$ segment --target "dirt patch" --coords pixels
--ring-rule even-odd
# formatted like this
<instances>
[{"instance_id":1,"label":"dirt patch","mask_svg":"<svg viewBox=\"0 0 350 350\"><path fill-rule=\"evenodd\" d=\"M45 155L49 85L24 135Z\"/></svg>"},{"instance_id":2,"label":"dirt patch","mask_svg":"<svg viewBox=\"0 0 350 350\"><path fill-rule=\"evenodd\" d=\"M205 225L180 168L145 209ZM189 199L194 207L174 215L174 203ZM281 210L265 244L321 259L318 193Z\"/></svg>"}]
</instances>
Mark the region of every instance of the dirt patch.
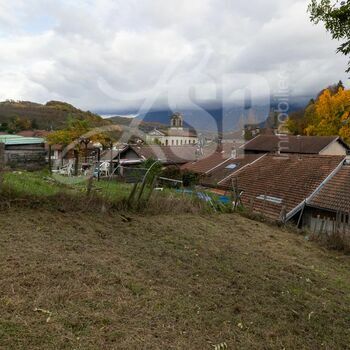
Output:
<instances>
[{"instance_id":1,"label":"dirt patch","mask_svg":"<svg viewBox=\"0 0 350 350\"><path fill-rule=\"evenodd\" d=\"M185 214L168 216L162 215L147 217L129 213L127 218L115 214L56 212L36 209L14 208L0 214L0 301L1 305L0 328L0 349L212 349L213 345L225 342L230 349L350 349L350 257L323 249L295 234L235 215L205 216Z\"/></svg>"}]
</instances>

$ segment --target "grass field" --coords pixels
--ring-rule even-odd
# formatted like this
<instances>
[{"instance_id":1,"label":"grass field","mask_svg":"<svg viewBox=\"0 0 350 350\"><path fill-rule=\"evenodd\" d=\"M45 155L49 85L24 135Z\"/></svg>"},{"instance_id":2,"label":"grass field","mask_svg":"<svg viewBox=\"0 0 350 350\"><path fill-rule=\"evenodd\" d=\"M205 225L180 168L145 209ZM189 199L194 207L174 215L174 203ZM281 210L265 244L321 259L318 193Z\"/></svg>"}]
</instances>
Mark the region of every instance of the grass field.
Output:
<instances>
[{"instance_id":1,"label":"grass field","mask_svg":"<svg viewBox=\"0 0 350 350\"><path fill-rule=\"evenodd\" d=\"M226 343L228 349L350 349L350 257L323 249L290 232L230 214L206 216L177 214L172 215L144 216L129 213L127 220L116 213L94 213L64 212L15 208L0 212L0 349L162 349L213 349L215 344Z\"/></svg>"},{"instance_id":2,"label":"grass field","mask_svg":"<svg viewBox=\"0 0 350 350\"><path fill-rule=\"evenodd\" d=\"M87 179L83 178L77 178L65 177L56 175L52 176L47 172L32 172L18 171L16 172L6 172L4 175L4 184L9 192L15 196L31 196L39 198L53 196L62 193L70 195L80 194L87 190ZM93 189L98 196L110 201L116 201L127 198L131 191L132 186L130 185L114 181L102 180L98 182L94 180L93 185Z\"/></svg>"}]
</instances>

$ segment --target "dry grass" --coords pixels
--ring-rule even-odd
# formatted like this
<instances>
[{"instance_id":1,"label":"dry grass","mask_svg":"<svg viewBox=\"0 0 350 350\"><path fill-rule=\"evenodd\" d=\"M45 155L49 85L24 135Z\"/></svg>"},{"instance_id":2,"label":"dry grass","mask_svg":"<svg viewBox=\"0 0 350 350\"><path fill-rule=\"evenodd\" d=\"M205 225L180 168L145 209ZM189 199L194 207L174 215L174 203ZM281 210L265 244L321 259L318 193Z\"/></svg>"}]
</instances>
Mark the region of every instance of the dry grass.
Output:
<instances>
[{"instance_id":1,"label":"dry grass","mask_svg":"<svg viewBox=\"0 0 350 350\"><path fill-rule=\"evenodd\" d=\"M350 257L327 251L293 234L234 215L208 216L181 215L148 217L131 214L127 217L114 214L67 212L14 208L0 213L0 301L1 305L0 328L0 349L13 349L213 349L213 345L225 342L230 349L349 349L350 330Z\"/></svg>"}]
</instances>

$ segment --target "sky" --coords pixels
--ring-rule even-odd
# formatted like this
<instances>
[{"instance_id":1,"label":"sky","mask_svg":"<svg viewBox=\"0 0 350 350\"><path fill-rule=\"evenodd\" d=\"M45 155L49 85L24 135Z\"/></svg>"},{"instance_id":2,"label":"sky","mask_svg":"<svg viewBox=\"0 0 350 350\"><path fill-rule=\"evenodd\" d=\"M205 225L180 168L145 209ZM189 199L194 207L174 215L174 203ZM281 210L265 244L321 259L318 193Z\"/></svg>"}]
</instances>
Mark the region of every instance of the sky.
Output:
<instances>
[{"instance_id":1,"label":"sky","mask_svg":"<svg viewBox=\"0 0 350 350\"><path fill-rule=\"evenodd\" d=\"M272 96L284 95L290 100L303 96L312 96L323 88L342 79L350 88L345 71L348 59L336 53L337 43L333 41L322 25L316 26L310 23L306 10L309 0L253 0L249 1L227 0L60 0L0 0L0 99L28 100L43 103L50 100L65 101L85 110L110 112L146 110L152 108L177 108L221 101L225 103L242 103L247 95L258 101L266 101Z\"/></svg>"}]
</instances>

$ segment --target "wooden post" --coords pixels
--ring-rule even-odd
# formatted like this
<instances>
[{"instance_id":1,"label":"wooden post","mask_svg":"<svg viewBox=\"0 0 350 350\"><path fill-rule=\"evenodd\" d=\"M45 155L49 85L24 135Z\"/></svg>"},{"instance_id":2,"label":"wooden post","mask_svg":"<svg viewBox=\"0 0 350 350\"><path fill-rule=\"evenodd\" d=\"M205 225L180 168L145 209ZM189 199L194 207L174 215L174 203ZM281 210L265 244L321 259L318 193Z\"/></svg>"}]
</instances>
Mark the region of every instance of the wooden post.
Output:
<instances>
[{"instance_id":1,"label":"wooden post","mask_svg":"<svg viewBox=\"0 0 350 350\"><path fill-rule=\"evenodd\" d=\"M132 204L133 200L134 197L138 186L138 183L135 183L132 190L130 194L127 203L128 201L128 205Z\"/></svg>"},{"instance_id":2,"label":"wooden post","mask_svg":"<svg viewBox=\"0 0 350 350\"><path fill-rule=\"evenodd\" d=\"M79 155L78 151L76 150L74 150L74 156L75 160L74 169L74 175L76 176L78 175Z\"/></svg>"},{"instance_id":3,"label":"wooden post","mask_svg":"<svg viewBox=\"0 0 350 350\"><path fill-rule=\"evenodd\" d=\"M98 165L97 172L97 177L99 183L100 180L100 163L101 153L100 148L97 148L97 161Z\"/></svg>"},{"instance_id":4,"label":"wooden post","mask_svg":"<svg viewBox=\"0 0 350 350\"><path fill-rule=\"evenodd\" d=\"M287 210L285 205L283 205L280 213L280 220L284 225L286 222Z\"/></svg>"},{"instance_id":5,"label":"wooden post","mask_svg":"<svg viewBox=\"0 0 350 350\"><path fill-rule=\"evenodd\" d=\"M90 177L89 178L87 184L87 196L89 197L91 193L93 184L93 175Z\"/></svg>"},{"instance_id":6,"label":"wooden post","mask_svg":"<svg viewBox=\"0 0 350 350\"><path fill-rule=\"evenodd\" d=\"M147 180L147 176L145 176L141 185L141 187L139 191L137 199L137 202L138 204L141 199L144 189L146 185Z\"/></svg>"},{"instance_id":7,"label":"wooden post","mask_svg":"<svg viewBox=\"0 0 350 350\"><path fill-rule=\"evenodd\" d=\"M113 143L111 143L110 146L110 176L112 176L114 168L113 165Z\"/></svg>"},{"instance_id":8,"label":"wooden post","mask_svg":"<svg viewBox=\"0 0 350 350\"><path fill-rule=\"evenodd\" d=\"M303 217L304 212L306 204L306 201L304 201L304 204L300 212L299 218L298 219L297 228L301 227L300 226L301 221Z\"/></svg>"},{"instance_id":9,"label":"wooden post","mask_svg":"<svg viewBox=\"0 0 350 350\"><path fill-rule=\"evenodd\" d=\"M52 167L51 156L52 148L51 144L49 144L48 155L48 159L49 171L51 175L52 173Z\"/></svg>"},{"instance_id":10,"label":"wooden post","mask_svg":"<svg viewBox=\"0 0 350 350\"><path fill-rule=\"evenodd\" d=\"M0 143L0 191L2 191L3 185L3 173L5 166L5 145L4 143Z\"/></svg>"},{"instance_id":11,"label":"wooden post","mask_svg":"<svg viewBox=\"0 0 350 350\"><path fill-rule=\"evenodd\" d=\"M150 191L146 199L146 201L147 203L150 199L154 190L157 180L157 179L156 175L153 179L153 180L151 184Z\"/></svg>"},{"instance_id":12,"label":"wooden post","mask_svg":"<svg viewBox=\"0 0 350 350\"><path fill-rule=\"evenodd\" d=\"M249 213L252 214L253 213L254 205L254 198L252 197L251 196L249 208Z\"/></svg>"}]
</instances>

